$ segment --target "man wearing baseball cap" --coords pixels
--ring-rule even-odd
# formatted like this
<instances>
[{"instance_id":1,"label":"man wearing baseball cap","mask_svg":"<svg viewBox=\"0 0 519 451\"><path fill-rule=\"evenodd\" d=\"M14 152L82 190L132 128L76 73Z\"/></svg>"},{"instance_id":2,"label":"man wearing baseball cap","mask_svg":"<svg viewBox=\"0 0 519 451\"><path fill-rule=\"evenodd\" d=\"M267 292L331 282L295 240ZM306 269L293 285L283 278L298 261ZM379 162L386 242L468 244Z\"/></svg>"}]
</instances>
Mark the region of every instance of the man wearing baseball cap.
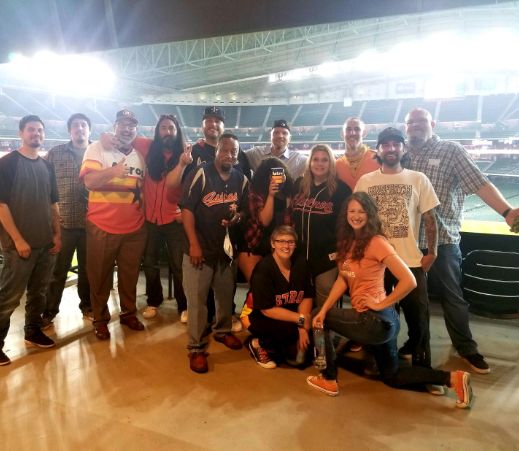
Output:
<instances>
[{"instance_id":1,"label":"man wearing baseball cap","mask_svg":"<svg viewBox=\"0 0 519 451\"><path fill-rule=\"evenodd\" d=\"M306 165L307 158L296 151L290 151L288 147L291 140L291 135L290 128L286 120L280 119L274 121L271 131L271 145L255 147L247 151L246 154L251 168L255 172L262 161L271 157L276 157L281 159L287 166L291 176L295 180L303 175Z\"/></svg>"},{"instance_id":2,"label":"man wearing baseball cap","mask_svg":"<svg viewBox=\"0 0 519 451\"><path fill-rule=\"evenodd\" d=\"M202 130L204 137L198 140L192 147L192 152L193 162L188 166L184 172L185 176L195 168L203 163L210 163L214 162L219 137L224 133L225 124L225 115L224 110L216 106L206 106L202 119ZM238 161L235 168L239 170L250 180L251 174L249 163L243 151L240 149L238 155Z\"/></svg>"},{"instance_id":3,"label":"man wearing baseball cap","mask_svg":"<svg viewBox=\"0 0 519 451\"><path fill-rule=\"evenodd\" d=\"M382 168L361 176L355 187L355 191L365 191L373 198L377 206L385 235L412 272L417 282L417 287L413 290L400 302L408 327L409 338L399 352L402 357L412 359L413 365L431 366L428 298L427 291L426 274L435 260L438 237L434 208L440 204L429 179L422 173L405 169L400 165L404 154L405 137L400 130L390 127L379 133L377 145L377 157ZM425 257L420 250L418 243L420 224L424 220L429 252ZM386 273L386 290L391 291L396 281L391 274Z\"/></svg>"},{"instance_id":4,"label":"man wearing baseball cap","mask_svg":"<svg viewBox=\"0 0 519 451\"><path fill-rule=\"evenodd\" d=\"M117 112L114 128L116 145L111 150L105 150L99 141L89 145L85 153L80 173L80 177L90 191L86 226L87 234L87 272L90 284L95 336L102 341L110 338L108 327L110 315L107 305L110 293L113 268L117 262L120 309L120 323L134 330L143 330L144 326L136 317L136 290L141 259L146 241L146 231L144 227L144 212L142 206L141 190L143 183L145 164L141 155L133 148L132 143L136 136L138 122L133 112L124 109Z\"/></svg>"}]
</instances>

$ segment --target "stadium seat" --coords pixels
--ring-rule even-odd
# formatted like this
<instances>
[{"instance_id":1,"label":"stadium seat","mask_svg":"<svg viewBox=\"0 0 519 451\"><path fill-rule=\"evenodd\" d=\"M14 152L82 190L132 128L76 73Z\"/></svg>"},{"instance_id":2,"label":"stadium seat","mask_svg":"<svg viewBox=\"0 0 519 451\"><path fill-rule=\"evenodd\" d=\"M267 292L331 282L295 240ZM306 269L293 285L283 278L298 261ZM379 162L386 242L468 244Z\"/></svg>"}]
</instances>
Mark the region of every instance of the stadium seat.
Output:
<instances>
[{"instance_id":1,"label":"stadium seat","mask_svg":"<svg viewBox=\"0 0 519 451\"><path fill-rule=\"evenodd\" d=\"M462 267L463 273L463 291L465 300L470 303L470 309L474 314L495 318L519 318L519 253L485 250L475 250L468 253L464 259Z\"/></svg>"}]
</instances>

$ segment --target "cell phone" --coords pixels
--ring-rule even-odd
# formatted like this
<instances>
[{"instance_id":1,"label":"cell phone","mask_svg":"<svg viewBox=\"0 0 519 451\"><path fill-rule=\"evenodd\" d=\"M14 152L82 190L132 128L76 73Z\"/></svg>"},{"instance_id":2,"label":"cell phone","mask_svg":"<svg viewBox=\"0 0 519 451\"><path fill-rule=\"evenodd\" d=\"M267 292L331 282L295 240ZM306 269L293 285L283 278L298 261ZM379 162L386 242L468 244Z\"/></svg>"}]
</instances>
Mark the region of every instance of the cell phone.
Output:
<instances>
[{"instance_id":1,"label":"cell phone","mask_svg":"<svg viewBox=\"0 0 519 451\"><path fill-rule=\"evenodd\" d=\"M279 167L277 168L271 168L271 179L276 183L279 185L283 184L285 180L285 173L284 168Z\"/></svg>"}]
</instances>

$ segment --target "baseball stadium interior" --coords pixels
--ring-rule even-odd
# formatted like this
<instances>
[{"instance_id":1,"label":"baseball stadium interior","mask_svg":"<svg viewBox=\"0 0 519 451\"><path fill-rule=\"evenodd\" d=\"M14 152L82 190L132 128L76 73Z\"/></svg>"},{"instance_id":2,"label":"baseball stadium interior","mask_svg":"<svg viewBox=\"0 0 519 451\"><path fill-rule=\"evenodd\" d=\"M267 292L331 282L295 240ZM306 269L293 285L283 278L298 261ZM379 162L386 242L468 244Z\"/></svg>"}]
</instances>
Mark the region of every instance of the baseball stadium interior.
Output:
<instances>
[{"instance_id":1,"label":"baseball stadium interior","mask_svg":"<svg viewBox=\"0 0 519 451\"><path fill-rule=\"evenodd\" d=\"M242 150L270 142L270 127L275 119L285 119L292 127L291 149L307 154L315 143L328 143L337 157L345 153L342 129L346 117L357 116L365 122L368 132L364 141L374 149L379 131L389 126L404 130L406 113L419 106L431 112L439 137L460 142L512 206L519 206L519 61L514 52L519 46L519 1L365 1L263 1L259 6L236 0L167 1L115 0L68 1L0 0L3 27L0 31L0 157L19 147L18 122L26 114L37 114L45 123L45 150L68 141L67 117L80 111L92 119L92 140L113 129L114 113L126 107L139 119L138 134L152 138L160 115L174 113L191 143L202 137L201 120L205 107L212 104L225 110L225 128L238 136ZM465 200L461 247L465 260L465 298L472 303L471 328L493 372L471 378L476 400L471 410L454 409L445 397L394 389L366 377L359 368L360 354L347 353L339 375L340 397L330 398L309 389L304 380L315 368L262 370L243 352L224 352L224 347L212 341L210 373L198 377L188 370L185 326L178 321L174 298L165 301L159 318L147 322L144 334L127 333L116 320L109 324L112 340L100 343L92 334L92 325L77 314L76 274L71 273L51 336L57 340L57 348L43 351L25 347L21 332L24 322L23 308L16 309L5 344L13 363L0 369L0 448L7 450L131 450L135 449L222 450L341 450L510 450L519 448L519 236L475 194ZM431 286L431 347L434 367L449 370L467 367L452 348L439 304ZM513 253L516 267L501 282L475 272L488 264L482 251ZM143 273L138 286L138 311L146 305ZM240 309L246 297L246 284L240 284L234 300ZM117 292L113 291L109 310L118 311ZM499 286L508 284L518 290L504 296ZM407 330L403 320L398 342L403 341ZM164 262L163 287L168 285L167 268Z\"/></svg>"}]
</instances>

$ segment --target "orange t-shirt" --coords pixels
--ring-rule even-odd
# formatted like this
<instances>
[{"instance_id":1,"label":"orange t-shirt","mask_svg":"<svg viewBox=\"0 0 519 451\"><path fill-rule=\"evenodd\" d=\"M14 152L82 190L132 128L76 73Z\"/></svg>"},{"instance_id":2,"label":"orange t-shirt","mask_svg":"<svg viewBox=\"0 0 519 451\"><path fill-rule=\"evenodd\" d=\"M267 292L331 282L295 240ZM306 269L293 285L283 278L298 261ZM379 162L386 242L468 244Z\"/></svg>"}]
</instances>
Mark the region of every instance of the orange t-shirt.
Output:
<instances>
[{"instance_id":1,"label":"orange t-shirt","mask_svg":"<svg viewBox=\"0 0 519 451\"><path fill-rule=\"evenodd\" d=\"M375 158L376 152L368 148L365 153L359 165L355 176L351 173L350 165L347 159L344 155L337 159L336 164L336 174L339 179L349 186L352 191L353 191L358 180L362 175L372 172L380 168L380 165Z\"/></svg>"},{"instance_id":2,"label":"orange t-shirt","mask_svg":"<svg viewBox=\"0 0 519 451\"><path fill-rule=\"evenodd\" d=\"M384 300L386 296L384 285L384 273L386 266L382 261L387 257L391 255L396 255L396 252L386 238L377 234L371 240L366 247L364 257L359 261L357 260L353 261L347 256L345 260L339 262L338 267L340 275L346 280L349 290L352 307L360 312L368 309L359 306L359 301L363 296L367 295L375 299L380 302Z\"/></svg>"},{"instance_id":3,"label":"orange t-shirt","mask_svg":"<svg viewBox=\"0 0 519 451\"><path fill-rule=\"evenodd\" d=\"M106 232L114 234L125 234L134 232L140 229L144 223L144 218L141 194L145 169L143 157L134 149L126 155L118 150L112 150L108 151L103 148L100 142L95 142L86 149L79 177L83 179L90 172L104 170L117 164L124 157L130 174L123 178L112 178L103 186L89 192L87 219L98 227Z\"/></svg>"}]
</instances>

